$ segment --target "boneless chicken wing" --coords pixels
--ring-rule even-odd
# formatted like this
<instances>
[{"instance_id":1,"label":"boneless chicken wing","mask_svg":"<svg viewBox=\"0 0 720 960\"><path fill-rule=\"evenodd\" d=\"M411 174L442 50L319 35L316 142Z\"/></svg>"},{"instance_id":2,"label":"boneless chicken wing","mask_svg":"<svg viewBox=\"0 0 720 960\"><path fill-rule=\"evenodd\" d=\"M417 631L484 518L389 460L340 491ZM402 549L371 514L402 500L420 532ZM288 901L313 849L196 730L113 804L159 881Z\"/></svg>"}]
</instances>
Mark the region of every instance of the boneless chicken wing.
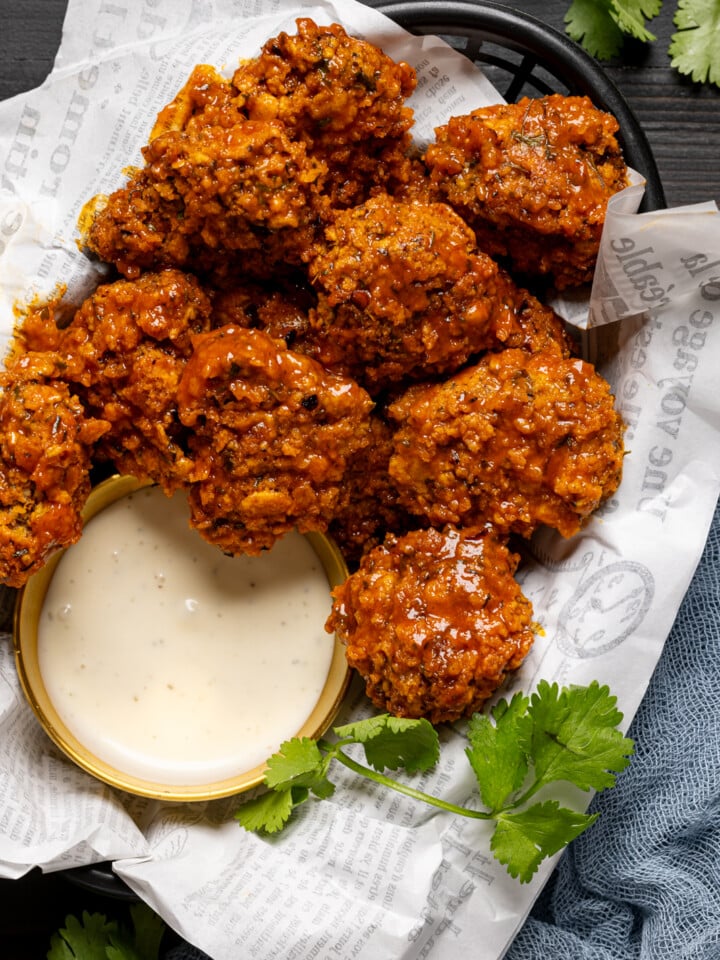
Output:
<instances>
[{"instance_id":1,"label":"boneless chicken wing","mask_svg":"<svg viewBox=\"0 0 720 960\"><path fill-rule=\"evenodd\" d=\"M191 522L205 538L229 553L259 554L295 526L301 531L325 529L332 515L348 458L370 441L368 418L372 403L367 393L348 378L330 374L312 359L289 351L284 343L259 330L227 326L198 337L179 386L179 413L183 424L191 430L190 448L195 460L198 479L190 486Z\"/></svg>"},{"instance_id":2,"label":"boneless chicken wing","mask_svg":"<svg viewBox=\"0 0 720 960\"><path fill-rule=\"evenodd\" d=\"M324 223L331 218L331 206L354 204L385 184L405 184L417 176L418 161L407 158L413 114L404 102L415 87L415 74L407 64L395 62L374 45L349 36L338 24L320 28L309 19L299 19L297 35L282 34L266 43L260 55L241 64L230 82L209 66L197 66L178 95L161 110L143 152L144 166L132 172L126 184L107 197L92 198L82 218L87 248L131 279L144 270L170 266L190 268L205 275L224 278L240 273L265 278L279 265L305 263Z\"/></svg>"},{"instance_id":3,"label":"boneless chicken wing","mask_svg":"<svg viewBox=\"0 0 720 960\"><path fill-rule=\"evenodd\" d=\"M608 385L588 362L562 356L555 350L530 354L521 349L509 349L487 355L482 361L440 384L412 387L388 409L398 423L389 469L407 508L428 518L433 525L491 523L497 530L529 536L542 523L568 537L580 530L587 519L617 488L622 471L624 427Z\"/></svg>"},{"instance_id":4,"label":"boneless chicken wing","mask_svg":"<svg viewBox=\"0 0 720 960\"><path fill-rule=\"evenodd\" d=\"M489 349L494 350L510 348L520 348L532 353L548 350L555 350L565 357L577 352L574 342L566 330L564 323L552 308L543 303L528 290L515 284L508 274L501 272L504 282L502 289L502 296L509 309L495 312L493 331L495 342Z\"/></svg>"},{"instance_id":5,"label":"boneless chicken wing","mask_svg":"<svg viewBox=\"0 0 720 960\"><path fill-rule=\"evenodd\" d=\"M368 198L369 192L396 181L403 184L412 174L412 164L406 157L414 114L405 102L417 85L415 73L407 63L394 61L377 46L347 34L339 24L319 26L308 18L300 18L296 35L283 33L267 41L258 57L242 63L231 81L244 100L244 109L251 120L281 120L292 136L307 144L309 154L325 163L328 171L326 190L335 205L348 207Z\"/></svg>"},{"instance_id":6,"label":"boneless chicken wing","mask_svg":"<svg viewBox=\"0 0 720 960\"><path fill-rule=\"evenodd\" d=\"M283 260L299 261L312 246L318 204L322 203L320 188L324 165L308 156L304 143L290 139L283 125L276 121L239 121L231 127L201 125L196 132L170 130L153 139L144 149L145 166L134 173L125 186L111 194L105 203L98 202L85 238L88 247L102 259L114 264L125 276L135 277L143 270L166 266L189 267L209 274L226 271L226 259L250 273L266 274L273 264Z\"/></svg>"},{"instance_id":7,"label":"boneless chicken wing","mask_svg":"<svg viewBox=\"0 0 720 960\"><path fill-rule=\"evenodd\" d=\"M327 232L327 249L310 264L310 274L318 293L318 307L310 314L317 344L316 357L329 368L341 370L375 392L404 378L454 371L472 355L496 342L493 327L501 314L511 310L505 299L506 286L495 263L476 248L473 233L447 205L396 201L386 195L380 195L351 210L341 212Z\"/></svg>"},{"instance_id":8,"label":"boneless chicken wing","mask_svg":"<svg viewBox=\"0 0 720 960\"><path fill-rule=\"evenodd\" d=\"M506 257L514 271L532 276L550 275L559 289L591 281L608 199L627 184L627 171L615 133L619 127L614 117L595 108L587 97L566 97L554 95L478 109L467 115L455 117L436 131L436 139L424 154L432 183L442 196L476 231L479 246L491 255Z\"/></svg>"},{"instance_id":9,"label":"boneless chicken wing","mask_svg":"<svg viewBox=\"0 0 720 960\"><path fill-rule=\"evenodd\" d=\"M63 365L65 378L73 382L89 412L110 423L110 429L96 447L95 457L111 461L119 471L161 484L168 493L180 487L191 477L193 467L177 412L177 386L192 348L192 335L210 328L210 301L192 276L172 269L145 274L133 281L122 280L102 285L86 299L63 334L56 352Z\"/></svg>"},{"instance_id":10,"label":"boneless chicken wing","mask_svg":"<svg viewBox=\"0 0 720 960\"><path fill-rule=\"evenodd\" d=\"M380 709L401 717L426 717L434 723L452 721L479 710L512 670L521 665L533 641L532 608L513 576L519 559L491 532L428 529L390 537L363 557L359 569L334 591L333 609L326 628L336 631L346 645L347 660L365 680L367 696Z\"/></svg>"},{"instance_id":11,"label":"boneless chicken wing","mask_svg":"<svg viewBox=\"0 0 720 960\"><path fill-rule=\"evenodd\" d=\"M0 582L11 587L22 587L33 572L41 568L52 553L77 541L82 531L81 512L90 491L91 446L107 428L107 424L89 417L66 383L46 380L44 359L28 355L13 374L0 373Z\"/></svg>"},{"instance_id":12,"label":"boneless chicken wing","mask_svg":"<svg viewBox=\"0 0 720 960\"><path fill-rule=\"evenodd\" d=\"M399 534L422 525L422 521L400 505L398 491L388 471L389 461L393 451L393 428L382 415L374 412L370 419L371 440L368 446L359 450L349 458L328 532L339 547L350 569L354 569L363 554L382 541L388 532Z\"/></svg>"}]
</instances>

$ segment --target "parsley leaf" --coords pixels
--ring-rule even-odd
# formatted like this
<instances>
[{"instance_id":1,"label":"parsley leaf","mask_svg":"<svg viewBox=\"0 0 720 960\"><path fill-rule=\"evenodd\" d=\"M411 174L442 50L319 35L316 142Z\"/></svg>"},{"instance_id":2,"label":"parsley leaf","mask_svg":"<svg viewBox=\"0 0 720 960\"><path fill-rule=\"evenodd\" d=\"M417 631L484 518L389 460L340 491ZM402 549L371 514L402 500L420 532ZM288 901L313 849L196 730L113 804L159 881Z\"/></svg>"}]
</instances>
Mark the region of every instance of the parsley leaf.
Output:
<instances>
[{"instance_id":1,"label":"parsley leaf","mask_svg":"<svg viewBox=\"0 0 720 960\"><path fill-rule=\"evenodd\" d=\"M272 834L284 828L296 806L306 801L312 791L320 799L330 796L335 788L326 775L333 760L373 782L453 814L496 822L490 848L512 876L528 883L544 858L555 854L594 822L597 817L562 807L553 798L529 807L528 802L537 791L559 780L567 780L585 791L614 785L615 774L626 767L633 745L616 727L623 718L607 688L595 682L586 687L562 688L542 681L531 698L518 693L508 702L501 699L488 715L476 713L468 723L466 756L475 775L484 811L463 807L421 791L382 772L401 768L411 774L430 770L439 759L439 736L428 720L401 719L384 714L334 728L335 742L297 738L285 742L278 753L269 759L265 781L269 791L246 802L235 815L241 826L250 831ZM364 766L344 751L350 745L361 745L370 766Z\"/></svg>"},{"instance_id":2,"label":"parsley leaf","mask_svg":"<svg viewBox=\"0 0 720 960\"><path fill-rule=\"evenodd\" d=\"M645 21L654 17L659 13L662 6L662 0L611 0L609 13L623 32L643 42L652 42L657 38L648 30Z\"/></svg>"},{"instance_id":3,"label":"parsley leaf","mask_svg":"<svg viewBox=\"0 0 720 960\"><path fill-rule=\"evenodd\" d=\"M111 935L117 932L118 926L115 921L108 921L104 915L82 912L82 923L74 916L68 916L65 922L66 926L52 936L50 948L46 960L107 960L105 949Z\"/></svg>"},{"instance_id":4,"label":"parsley leaf","mask_svg":"<svg viewBox=\"0 0 720 960\"><path fill-rule=\"evenodd\" d=\"M144 960L157 960L160 955L161 942L165 932L166 926L162 918L158 915L144 903L137 903L130 906L130 913L134 930L134 942L140 956Z\"/></svg>"},{"instance_id":5,"label":"parsley leaf","mask_svg":"<svg viewBox=\"0 0 720 960\"><path fill-rule=\"evenodd\" d=\"M245 829L252 832L264 832L270 834L277 832L284 827L297 803L291 790L280 790L272 789L245 802L235 815L236 818ZM300 798L300 802L307 798L307 791L304 797Z\"/></svg>"},{"instance_id":6,"label":"parsley leaf","mask_svg":"<svg viewBox=\"0 0 720 960\"><path fill-rule=\"evenodd\" d=\"M509 873L523 882L529 882L543 859L553 855L578 836L596 820L598 815L589 815L559 806L558 801L547 801L532 806L521 812L502 814L498 816L497 825L491 840L491 848L498 861L506 865Z\"/></svg>"},{"instance_id":7,"label":"parsley leaf","mask_svg":"<svg viewBox=\"0 0 720 960\"><path fill-rule=\"evenodd\" d=\"M294 738L283 743L279 751L269 759L265 782L270 788L298 786L313 790L318 796L326 797L332 794L332 786L325 776L327 767L316 741L306 738Z\"/></svg>"},{"instance_id":8,"label":"parsley leaf","mask_svg":"<svg viewBox=\"0 0 720 960\"><path fill-rule=\"evenodd\" d=\"M692 80L698 82L710 82L720 87L720 0L679 0L674 19L678 31L672 35L669 50L671 65L683 74L691 76Z\"/></svg>"}]
</instances>

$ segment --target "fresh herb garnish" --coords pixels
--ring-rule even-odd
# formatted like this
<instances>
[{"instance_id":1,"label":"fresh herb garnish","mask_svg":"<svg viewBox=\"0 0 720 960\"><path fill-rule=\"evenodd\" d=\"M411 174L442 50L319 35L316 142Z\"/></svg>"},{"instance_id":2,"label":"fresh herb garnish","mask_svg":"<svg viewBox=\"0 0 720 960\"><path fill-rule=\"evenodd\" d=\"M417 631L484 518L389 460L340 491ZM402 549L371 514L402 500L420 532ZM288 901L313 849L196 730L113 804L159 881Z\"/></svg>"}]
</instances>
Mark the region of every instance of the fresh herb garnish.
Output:
<instances>
[{"instance_id":1,"label":"fresh herb garnish","mask_svg":"<svg viewBox=\"0 0 720 960\"><path fill-rule=\"evenodd\" d=\"M52 936L50 948L46 956L48 960L159 960L161 943L166 927L164 922L147 904L139 903L129 906L133 931L114 920L108 920L103 914L83 912L82 921L71 915L66 918L64 927Z\"/></svg>"},{"instance_id":2,"label":"fresh herb garnish","mask_svg":"<svg viewBox=\"0 0 720 960\"><path fill-rule=\"evenodd\" d=\"M566 33L574 40L578 42L592 55L601 60L607 60L618 54L626 37L631 37L645 43L654 42L656 38L649 28L648 22L660 13L664 0L572 0L565 16ZM720 86L720 0L678 0L673 22L677 30L672 36L668 52L671 59L671 66L700 83L708 82Z\"/></svg>"},{"instance_id":3,"label":"fresh herb garnish","mask_svg":"<svg viewBox=\"0 0 720 960\"><path fill-rule=\"evenodd\" d=\"M521 882L529 882L544 858L554 855L596 821L597 816L562 807L552 796L530 805L530 800L543 788L559 781L568 781L584 791L600 791L615 784L615 774L627 767L634 744L617 728L623 717L607 687L594 682L586 687L572 686L561 689L542 680L530 698L518 692L510 701L500 700L489 714L475 714L468 723L466 755L476 777L484 811L462 807L415 789L382 771L402 769L410 774L429 771L438 761L441 747L436 729L426 720L401 719L385 714L333 728L337 740L294 738L285 742L268 762L265 780L268 791L247 801L235 815L246 830L270 834L283 830L294 810L312 796L326 800L336 789L327 774L334 759L363 777L410 797L458 815L496 822L490 845L495 857ZM344 751L351 745L362 745L369 766L362 765Z\"/></svg>"}]
</instances>

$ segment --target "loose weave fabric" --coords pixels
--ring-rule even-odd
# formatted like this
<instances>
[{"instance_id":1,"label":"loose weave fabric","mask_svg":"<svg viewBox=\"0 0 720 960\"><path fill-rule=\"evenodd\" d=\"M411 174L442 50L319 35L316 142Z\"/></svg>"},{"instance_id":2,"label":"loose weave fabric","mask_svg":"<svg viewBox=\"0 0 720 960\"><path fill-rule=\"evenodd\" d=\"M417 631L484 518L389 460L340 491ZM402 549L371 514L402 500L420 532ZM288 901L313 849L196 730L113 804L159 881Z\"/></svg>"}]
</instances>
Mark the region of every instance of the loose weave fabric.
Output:
<instances>
[{"instance_id":1,"label":"loose weave fabric","mask_svg":"<svg viewBox=\"0 0 720 960\"><path fill-rule=\"evenodd\" d=\"M601 815L596 824L569 847L504 960L718 960L720 956L720 509L716 509L714 520L701 561L677 617L647 691L628 733L636 742L636 755L613 789L597 795L590 808Z\"/></svg>"},{"instance_id":2,"label":"loose weave fabric","mask_svg":"<svg viewBox=\"0 0 720 960\"><path fill-rule=\"evenodd\" d=\"M505 960L720 960L720 511L718 507L702 558L643 700L628 733L636 742L636 754L613 788L596 796L590 809L600 814L599 820L569 847L505 956ZM172 950L166 960L207 960L206 955L183 945Z\"/></svg>"}]
</instances>

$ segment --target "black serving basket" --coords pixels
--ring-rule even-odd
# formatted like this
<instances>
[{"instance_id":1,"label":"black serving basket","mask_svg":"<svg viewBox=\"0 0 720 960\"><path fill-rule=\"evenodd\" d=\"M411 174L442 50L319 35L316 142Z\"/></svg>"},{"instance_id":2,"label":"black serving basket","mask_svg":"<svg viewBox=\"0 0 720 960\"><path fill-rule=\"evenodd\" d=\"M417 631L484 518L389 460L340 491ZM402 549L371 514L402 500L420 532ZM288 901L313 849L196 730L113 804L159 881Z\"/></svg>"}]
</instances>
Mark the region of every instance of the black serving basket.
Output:
<instances>
[{"instance_id":1,"label":"black serving basket","mask_svg":"<svg viewBox=\"0 0 720 960\"><path fill-rule=\"evenodd\" d=\"M393 3L372 2L368 3L412 33L420 35L430 34L440 36L452 47L478 65L505 100L512 103L524 96L541 96L552 93L587 95L597 107L613 114L620 124L619 137L627 164L645 177L647 182L641 210L653 210L665 207L664 192L652 152L642 127L622 94L594 58L568 37L531 16L506 6L470 0L424 0L398 0Z\"/></svg>"},{"instance_id":2,"label":"black serving basket","mask_svg":"<svg viewBox=\"0 0 720 960\"><path fill-rule=\"evenodd\" d=\"M540 96L551 93L588 95L597 107L613 114L621 125L619 137L627 164L646 177L647 184L641 210L659 209L665 206L665 199L657 167L645 134L630 107L618 89L594 59L562 33L523 13L498 4L456 0L449 2L438 0L398 0L393 3L368 3L412 33L437 35L480 67L506 101L515 101L524 96ZM112 872L110 864L96 864L64 872L68 880L96 893L115 898L134 898L134 893Z\"/></svg>"}]
</instances>

